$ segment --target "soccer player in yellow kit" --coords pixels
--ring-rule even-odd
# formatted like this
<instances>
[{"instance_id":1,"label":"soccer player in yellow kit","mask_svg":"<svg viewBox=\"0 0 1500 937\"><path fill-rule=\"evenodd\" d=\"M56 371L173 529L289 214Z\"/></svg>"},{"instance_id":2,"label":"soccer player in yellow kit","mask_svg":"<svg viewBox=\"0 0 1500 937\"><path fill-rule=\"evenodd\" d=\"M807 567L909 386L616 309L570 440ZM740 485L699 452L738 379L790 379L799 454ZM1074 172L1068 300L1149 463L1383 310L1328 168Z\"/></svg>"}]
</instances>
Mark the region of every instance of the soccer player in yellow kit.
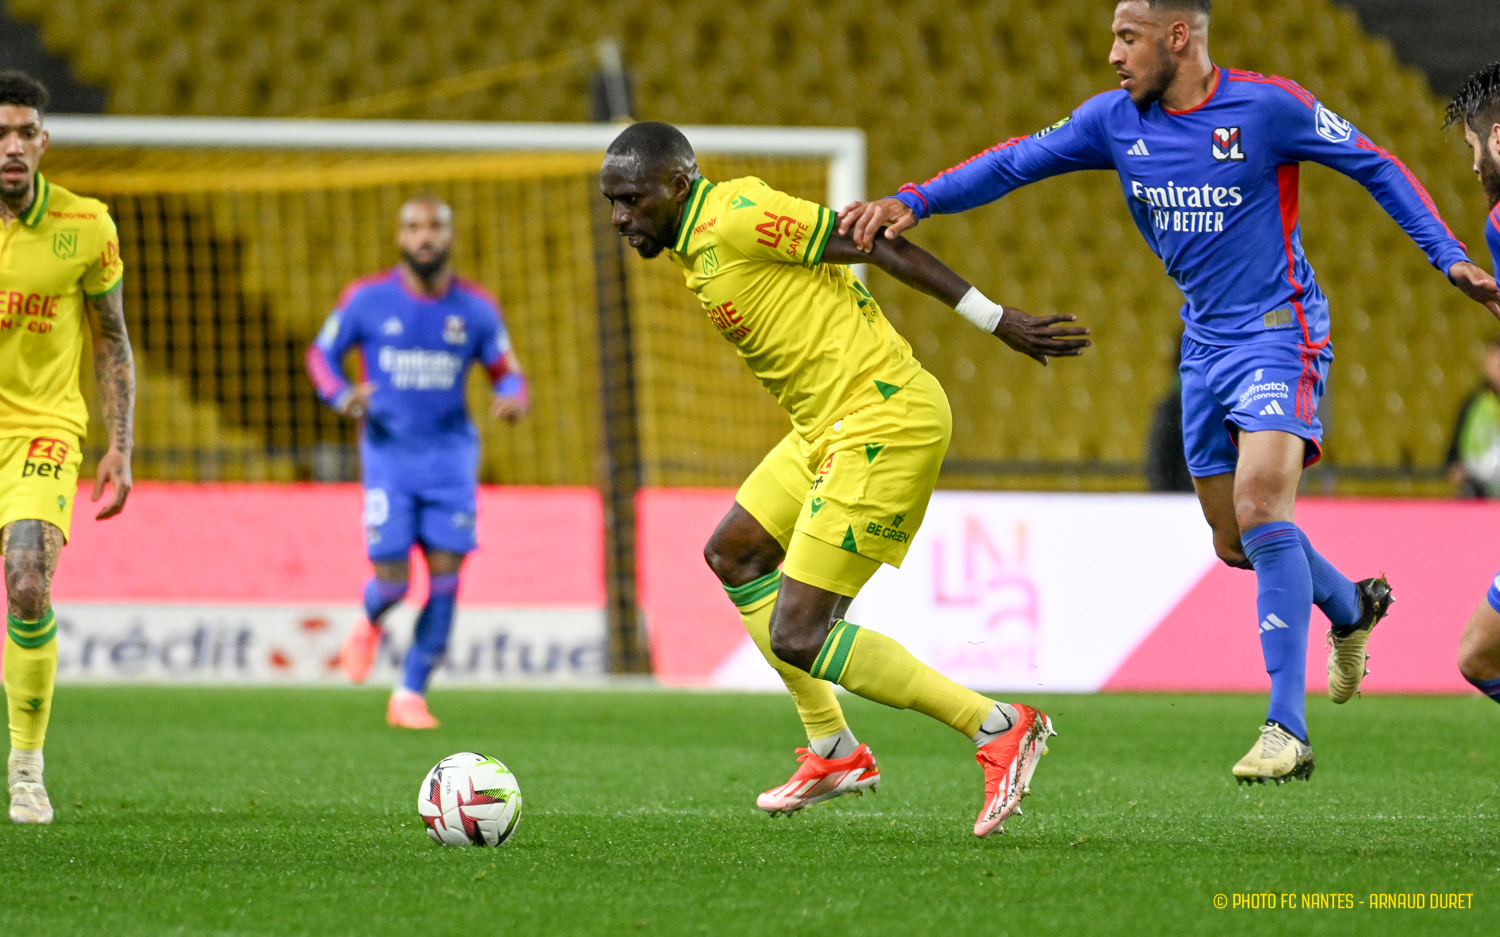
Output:
<instances>
[{"instance_id":1,"label":"soccer player in yellow kit","mask_svg":"<svg viewBox=\"0 0 1500 937\"><path fill-rule=\"evenodd\" d=\"M869 255L835 232L834 212L775 190L752 176L714 185L700 176L689 141L668 124L645 122L626 128L609 147L600 178L618 232L646 259L668 250L715 325L791 417L793 429L748 478L705 549L705 557L738 608L747 630L794 697L810 741L791 780L759 796L757 804L774 816L878 784L880 771L869 748L853 737L834 694L833 683L878 703L928 714L974 740L985 775L985 800L973 832L987 837L1016 810L1052 731L1048 716L1026 705L996 702L957 684L922 663L891 638L843 620L850 602L882 563L899 566L923 518L951 436L951 415L942 387L918 362L847 264L868 261L909 286L935 296L1016 349L1046 364L1047 356L1077 356L1088 343L1086 328L1060 326L1073 316L1038 318L993 303L931 255L903 239L881 240Z\"/></svg>"},{"instance_id":2,"label":"soccer player in yellow kit","mask_svg":"<svg viewBox=\"0 0 1500 937\"><path fill-rule=\"evenodd\" d=\"M114 494L97 516L101 520L121 513L130 490L134 372L120 290L123 271L117 233L104 204L51 184L37 169L49 139L43 125L47 93L42 85L20 72L0 72L0 352L0 539L8 603L3 668L11 743L8 765L9 816L16 823L50 823L54 814L43 784L43 745L51 708L58 657L55 620L50 601L50 583L69 530L88 415L78 382L85 317L91 334L96 381L109 437L109 450L100 461L92 498L98 502L108 481Z\"/></svg>"}]
</instances>

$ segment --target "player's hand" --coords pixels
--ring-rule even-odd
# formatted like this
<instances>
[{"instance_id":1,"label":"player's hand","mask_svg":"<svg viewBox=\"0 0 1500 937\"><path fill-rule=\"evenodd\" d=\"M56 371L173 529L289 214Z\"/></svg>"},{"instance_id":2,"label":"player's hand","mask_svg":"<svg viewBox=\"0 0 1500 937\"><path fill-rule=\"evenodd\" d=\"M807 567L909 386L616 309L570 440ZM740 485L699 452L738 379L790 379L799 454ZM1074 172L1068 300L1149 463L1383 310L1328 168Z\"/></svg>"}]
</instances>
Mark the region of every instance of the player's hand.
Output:
<instances>
[{"instance_id":1,"label":"player's hand","mask_svg":"<svg viewBox=\"0 0 1500 937\"><path fill-rule=\"evenodd\" d=\"M1006 306L1000 323L996 327L993 334L1013 349L1047 366L1049 357L1068 357L1081 355L1084 349L1091 346L1091 340L1085 337L1090 334L1090 328L1079 326L1059 326L1063 323L1076 321L1076 315L1064 314L1042 317L1034 317L1019 309Z\"/></svg>"},{"instance_id":2,"label":"player's hand","mask_svg":"<svg viewBox=\"0 0 1500 937\"><path fill-rule=\"evenodd\" d=\"M339 400L336 405L336 410L342 415L353 418L361 418L367 414L370 400L376 388L372 382L364 382L349 388Z\"/></svg>"},{"instance_id":3,"label":"player's hand","mask_svg":"<svg viewBox=\"0 0 1500 937\"><path fill-rule=\"evenodd\" d=\"M109 503L96 514L96 520L108 519L121 513L132 488L132 476L129 456L117 449L111 448L101 459L97 468L95 482L91 497L91 502L100 502L107 482L112 487L113 495Z\"/></svg>"},{"instance_id":4,"label":"player's hand","mask_svg":"<svg viewBox=\"0 0 1500 937\"><path fill-rule=\"evenodd\" d=\"M520 395L497 395L492 398L491 413L492 418L510 423L514 423L529 414L529 401L525 394Z\"/></svg>"},{"instance_id":5,"label":"player's hand","mask_svg":"<svg viewBox=\"0 0 1500 937\"><path fill-rule=\"evenodd\" d=\"M838 213L838 234L851 236L857 248L867 253L873 250L874 240L883 226L886 230L884 235L889 239L893 239L917 224L919 220L907 205L896 198L884 198L871 202L852 202Z\"/></svg>"},{"instance_id":6,"label":"player's hand","mask_svg":"<svg viewBox=\"0 0 1500 937\"><path fill-rule=\"evenodd\" d=\"M1460 261L1452 266L1448 272L1449 279L1468 296L1488 308L1496 318L1500 320L1500 292L1495 279L1470 261Z\"/></svg>"}]
</instances>

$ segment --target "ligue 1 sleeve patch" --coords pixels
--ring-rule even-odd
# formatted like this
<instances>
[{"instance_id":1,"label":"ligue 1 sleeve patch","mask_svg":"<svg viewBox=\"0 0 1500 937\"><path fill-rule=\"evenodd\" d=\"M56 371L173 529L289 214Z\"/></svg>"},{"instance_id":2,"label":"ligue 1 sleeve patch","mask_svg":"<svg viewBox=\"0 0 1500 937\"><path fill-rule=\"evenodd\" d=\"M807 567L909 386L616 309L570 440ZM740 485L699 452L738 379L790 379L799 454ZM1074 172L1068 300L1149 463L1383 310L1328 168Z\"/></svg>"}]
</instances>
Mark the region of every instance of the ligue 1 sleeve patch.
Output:
<instances>
[{"instance_id":1,"label":"ligue 1 sleeve patch","mask_svg":"<svg viewBox=\"0 0 1500 937\"><path fill-rule=\"evenodd\" d=\"M1317 134L1332 143L1339 143L1346 142L1352 134L1352 125L1347 121L1327 108L1320 102L1317 106L1315 112L1315 123Z\"/></svg>"},{"instance_id":2,"label":"ligue 1 sleeve patch","mask_svg":"<svg viewBox=\"0 0 1500 937\"><path fill-rule=\"evenodd\" d=\"M1060 129L1071 121L1073 116L1069 115L1041 130L1033 134L1033 138L1038 139L1042 138Z\"/></svg>"}]
</instances>

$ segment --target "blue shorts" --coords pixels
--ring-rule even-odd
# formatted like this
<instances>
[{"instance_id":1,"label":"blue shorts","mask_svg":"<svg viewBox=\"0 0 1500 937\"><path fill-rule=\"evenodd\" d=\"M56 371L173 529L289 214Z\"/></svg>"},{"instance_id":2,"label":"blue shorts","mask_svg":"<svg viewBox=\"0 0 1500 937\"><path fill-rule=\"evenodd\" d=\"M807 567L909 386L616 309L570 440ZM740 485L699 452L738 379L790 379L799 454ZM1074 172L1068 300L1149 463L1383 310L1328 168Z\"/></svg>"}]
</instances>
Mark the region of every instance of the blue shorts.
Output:
<instances>
[{"instance_id":1,"label":"blue shorts","mask_svg":"<svg viewBox=\"0 0 1500 937\"><path fill-rule=\"evenodd\" d=\"M1491 584L1486 596L1490 607L1498 613L1500 613L1500 573L1497 573Z\"/></svg>"},{"instance_id":2,"label":"blue shorts","mask_svg":"<svg viewBox=\"0 0 1500 937\"><path fill-rule=\"evenodd\" d=\"M430 549L466 554L476 548L477 485L474 476L425 480L395 466L389 466L367 459L364 468L364 524L368 558L376 563L405 560L414 544Z\"/></svg>"},{"instance_id":3,"label":"blue shorts","mask_svg":"<svg viewBox=\"0 0 1500 937\"><path fill-rule=\"evenodd\" d=\"M1210 346L1184 336L1180 363L1183 437L1189 473L1196 478L1234 472L1237 462L1237 433L1279 429L1302 438L1307 442L1305 466L1321 458L1322 425L1316 414L1333 356L1330 343L1315 347L1299 343L1275 341L1233 346Z\"/></svg>"}]
</instances>

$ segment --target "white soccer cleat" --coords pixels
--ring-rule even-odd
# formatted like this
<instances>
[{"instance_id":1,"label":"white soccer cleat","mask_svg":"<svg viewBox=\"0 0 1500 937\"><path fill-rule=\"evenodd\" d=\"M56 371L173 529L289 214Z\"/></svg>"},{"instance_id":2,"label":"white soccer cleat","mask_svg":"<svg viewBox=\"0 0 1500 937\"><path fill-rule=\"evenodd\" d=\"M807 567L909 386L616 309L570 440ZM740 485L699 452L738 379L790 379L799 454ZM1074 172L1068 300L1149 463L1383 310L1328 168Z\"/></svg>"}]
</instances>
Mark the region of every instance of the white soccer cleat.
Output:
<instances>
[{"instance_id":1,"label":"white soccer cleat","mask_svg":"<svg viewBox=\"0 0 1500 937\"><path fill-rule=\"evenodd\" d=\"M42 757L40 752L22 752L12 749L8 769L9 816L12 822L26 824L50 824L55 816L43 783Z\"/></svg>"},{"instance_id":2,"label":"white soccer cleat","mask_svg":"<svg viewBox=\"0 0 1500 937\"><path fill-rule=\"evenodd\" d=\"M1367 674L1367 644L1374 627L1388 614L1390 606L1394 601L1392 590L1383 574L1379 577L1360 581L1356 585L1360 597L1362 614L1360 620L1342 635L1332 629L1328 632L1327 643L1329 652L1327 661L1328 691L1331 700L1338 705L1346 702L1359 692L1363 677Z\"/></svg>"},{"instance_id":3,"label":"white soccer cleat","mask_svg":"<svg viewBox=\"0 0 1500 937\"><path fill-rule=\"evenodd\" d=\"M1309 744L1298 739L1278 723L1269 723L1258 728L1260 735L1252 749L1231 769L1238 783L1264 783L1270 781L1280 785L1293 778L1309 780L1315 766L1314 754Z\"/></svg>"},{"instance_id":4,"label":"white soccer cleat","mask_svg":"<svg viewBox=\"0 0 1500 937\"><path fill-rule=\"evenodd\" d=\"M757 799L757 806L773 817L790 815L806 807L849 793L863 794L865 790L876 790L880 779L879 768L868 745L860 744L851 755L838 759L824 759L804 747L797 749L801 766L787 782L763 793Z\"/></svg>"}]
</instances>

